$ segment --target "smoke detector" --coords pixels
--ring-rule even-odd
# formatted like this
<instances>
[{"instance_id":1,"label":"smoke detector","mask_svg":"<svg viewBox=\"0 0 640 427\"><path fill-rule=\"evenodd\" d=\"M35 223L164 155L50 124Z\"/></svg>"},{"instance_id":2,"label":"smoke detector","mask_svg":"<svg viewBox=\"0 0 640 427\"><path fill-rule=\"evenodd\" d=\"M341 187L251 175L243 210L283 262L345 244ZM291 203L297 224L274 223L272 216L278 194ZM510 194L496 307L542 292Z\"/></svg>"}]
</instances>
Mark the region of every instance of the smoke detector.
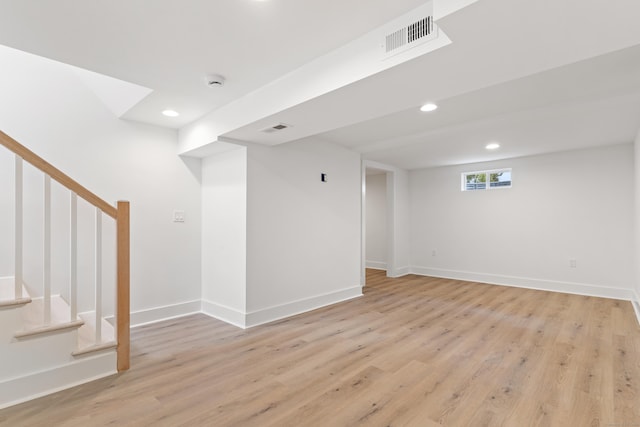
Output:
<instances>
[{"instance_id":1,"label":"smoke detector","mask_svg":"<svg viewBox=\"0 0 640 427\"><path fill-rule=\"evenodd\" d=\"M206 82L207 86L213 88L217 87L221 87L224 85L225 79L223 76L216 74L206 75Z\"/></svg>"}]
</instances>

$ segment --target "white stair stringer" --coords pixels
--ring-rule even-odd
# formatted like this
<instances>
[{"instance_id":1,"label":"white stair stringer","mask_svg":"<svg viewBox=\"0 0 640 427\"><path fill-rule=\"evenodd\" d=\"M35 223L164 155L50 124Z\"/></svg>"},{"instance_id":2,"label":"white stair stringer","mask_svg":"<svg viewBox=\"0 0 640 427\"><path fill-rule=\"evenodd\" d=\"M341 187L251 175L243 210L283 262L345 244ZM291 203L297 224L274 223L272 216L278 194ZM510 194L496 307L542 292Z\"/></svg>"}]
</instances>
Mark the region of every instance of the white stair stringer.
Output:
<instances>
[{"instance_id":1,"label":"white stair stringer","mask_svg":"<svg viewBox=\"0 0 640 427\"><path fill-rule=\"evenodd\" d=\"M58 296L52 296L51 325L44 326L44 307L42 298L34 298L32 302L19 306L7 307L0 309L0 381L0 409L107 376L116 374L117 357L115 348L110 348L78 358L74 356L81 342L79 329L86 324L82 318L70 319L70 310L68 304ZM103 326L102 334L105 339L109 337L108 329Z\"/></svg>"},{"instance_id":2,"label":"white stair stringer","mask_svg":"<svg viewBox=\"0 0 640 427\"><path fill-rule=\"evenodd\" d=\"M32 301L26 288L22 285L22 295L20 298L16 298L15 293L14 281L14 277L0 277L0 309L15 307L24 305L29 303Z\"/></svg>"}]
</instances>

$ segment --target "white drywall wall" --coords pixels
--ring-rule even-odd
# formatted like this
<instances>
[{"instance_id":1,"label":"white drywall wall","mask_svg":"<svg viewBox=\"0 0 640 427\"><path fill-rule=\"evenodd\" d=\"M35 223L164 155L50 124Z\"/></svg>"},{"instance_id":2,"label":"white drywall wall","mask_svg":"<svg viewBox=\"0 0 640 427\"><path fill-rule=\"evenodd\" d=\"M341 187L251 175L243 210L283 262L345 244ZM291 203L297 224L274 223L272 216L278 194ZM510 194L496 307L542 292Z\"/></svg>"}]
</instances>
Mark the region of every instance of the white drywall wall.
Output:
<instances>
[{"instance_id":1,"label":"white drywall wall","mask_svg":"<svg viewBox=\"0 0 640 427\"><path fill-rule=\"evenodd\" d=\"M202 172L202 299L208 303L227 308L242 314L246 312L246 248L247 238L246 234L247 202L247 148L237 146L235 149L203 159Z\"/></svg>"},{"instance_id":2,"label":"white drywall wall","mask_svg":"<svg viewBox=\"0 0 640 427\"><path fill-rule=\"evenodd\" d=\"M394 168L393 177L393 210L394 244L393 267L387 270L387 276L397 277L408 274L410 269L410 259L411 253L410 240L412 233L410 222L410 176L408 171L402 169ZM388 178L387 185L389 189L390 182Z\"/></svg>"},{"instance_id":3,"label":"white drywall wall","mask_svg":"<svg viewBox=\"0 0 640 427\"><path fill-rule=\"evenodd\" d=\"M347 289L360 291L361 173L361 162L358 154L336 145L318 140L310 140L272 147L250 145L248 150L247 283L247 311L252 313L297 302L311 300L323 295L336 295ZM321 183L321 173L326 173L329 181Z\"/></svg>"},{"instance_id":4,"label":"white drywall wall","mask_svg":"<svg viewBox=\"0 0 640 427\"><path fill-rule=\"evenodd\" d=\"M177 135L174 131L123 121L116 118L67 66L13 50L0 47L0 129L19 141L108 202L128 199L131 203L131 286L132 312L200 299L200 160L182 159L176 155ZM0 195L0 234L0 276L13 274L13 244L12 195L13 169L13 161L4 148L0 148ZM35 173L26 172L26 188L25 205L29 207L29 220L37 224L40 180ZM90 270L90 252L91 243L82 241L81 246L81 270ZM57 199L53 202L54 216L66 223L65 213L69 202ZM34 225L25 236L27 247L38 247L37 236L40 225ZM33 266L26 274L34 282L41 281L35 255L27 255ZM66 267L55 267L54 275L61 286L66 286ZM186 211L186 222L172 223L174 209ZM88 219L81 219L81 227L91 227L90 211ZM63 237L64 228L56 229L54 241ZM61 242L62 249L56 251L59 257L66 257L67 250ZM112 237L105 235L105 256L112 250L106 245ZM105 300L111 302L108 292L109 283L105 283ZM54 189L54 194L67 195Z\"/></svg>"},{"instance_id":5,"label":"white drywall wall","mask_svg":"<svg viewBox=\"0 0 640 427\"><path fill-rule=\"evenodd\" d=\"M631 144L493 162L411 171L412 269L420 273L501 283L618 296L629 295L634 278L633 241L633 148ZM485 191L461 192L461 172L501 168L512 167L513 188ZM576 268L570 268L570 259L576 259Z\"/></svg>"},{"instance_id":6,"label":"white drywall wall","mask_svg":"<svg viewBox=\"0 0 640 427\"><path fill-rule=\"evenodd\" d=\"M366 264L368 268L377 268L386 269L387 261L387 189L386 185L387 179L386 173L366 176L366 193L365 197L366 201L366 240Z\"/></svg>"}]
</instances>

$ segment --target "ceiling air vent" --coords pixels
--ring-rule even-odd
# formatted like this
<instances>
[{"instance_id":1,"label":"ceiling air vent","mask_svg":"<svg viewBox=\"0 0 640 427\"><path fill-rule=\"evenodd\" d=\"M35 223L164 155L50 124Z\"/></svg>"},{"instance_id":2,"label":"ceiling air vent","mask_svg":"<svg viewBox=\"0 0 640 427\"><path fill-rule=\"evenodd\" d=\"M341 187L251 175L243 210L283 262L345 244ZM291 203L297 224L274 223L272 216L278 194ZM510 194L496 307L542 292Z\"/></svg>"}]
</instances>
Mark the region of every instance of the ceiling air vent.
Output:
<instances>
[{"instance_id":1,"label":"ceiling air vent","mask_svg":"<svg viewBox=\"0 0 640 427\"><path fill-rule=\"evenodd\" d=\"M386 55L392 55L400 52L437 37L437 29L434 24L433 16L428 16L399 29L391 34L386 35L384 47Z\"/></svg>"},{"instance_id":2,"label":"ceiling air vent","mask_svg":"<svg viewBox=\"0 0 640 427\"><path fill-rule=\"evenodd\" d=\"M289 125L281 123L274 125L273 125L261 130L261 132L266 133L271 133L283 130L288 128L292 126Z\"/></svg>"}]
</instances>

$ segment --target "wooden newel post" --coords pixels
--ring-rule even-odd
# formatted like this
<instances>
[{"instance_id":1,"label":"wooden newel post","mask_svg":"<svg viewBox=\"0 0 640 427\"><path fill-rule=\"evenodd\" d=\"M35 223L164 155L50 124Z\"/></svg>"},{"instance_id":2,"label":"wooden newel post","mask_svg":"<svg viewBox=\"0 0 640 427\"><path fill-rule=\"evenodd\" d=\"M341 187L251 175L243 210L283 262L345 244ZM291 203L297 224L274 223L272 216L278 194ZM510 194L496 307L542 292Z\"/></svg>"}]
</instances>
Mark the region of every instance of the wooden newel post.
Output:
<instances>
[{"instance_id":1,"label":"wooden newel post","mask_svg":"<svg viewBox=\"0 0 640 427\"><path fill-rule=\"evenodd\" d=\"M117 215L116 219L117 225L117 307L116 311L117 327L117 366L118 372L128 370L130 366L130 209L129 202L125 201L117 201Z\"/></svg>"}]
</instances>

